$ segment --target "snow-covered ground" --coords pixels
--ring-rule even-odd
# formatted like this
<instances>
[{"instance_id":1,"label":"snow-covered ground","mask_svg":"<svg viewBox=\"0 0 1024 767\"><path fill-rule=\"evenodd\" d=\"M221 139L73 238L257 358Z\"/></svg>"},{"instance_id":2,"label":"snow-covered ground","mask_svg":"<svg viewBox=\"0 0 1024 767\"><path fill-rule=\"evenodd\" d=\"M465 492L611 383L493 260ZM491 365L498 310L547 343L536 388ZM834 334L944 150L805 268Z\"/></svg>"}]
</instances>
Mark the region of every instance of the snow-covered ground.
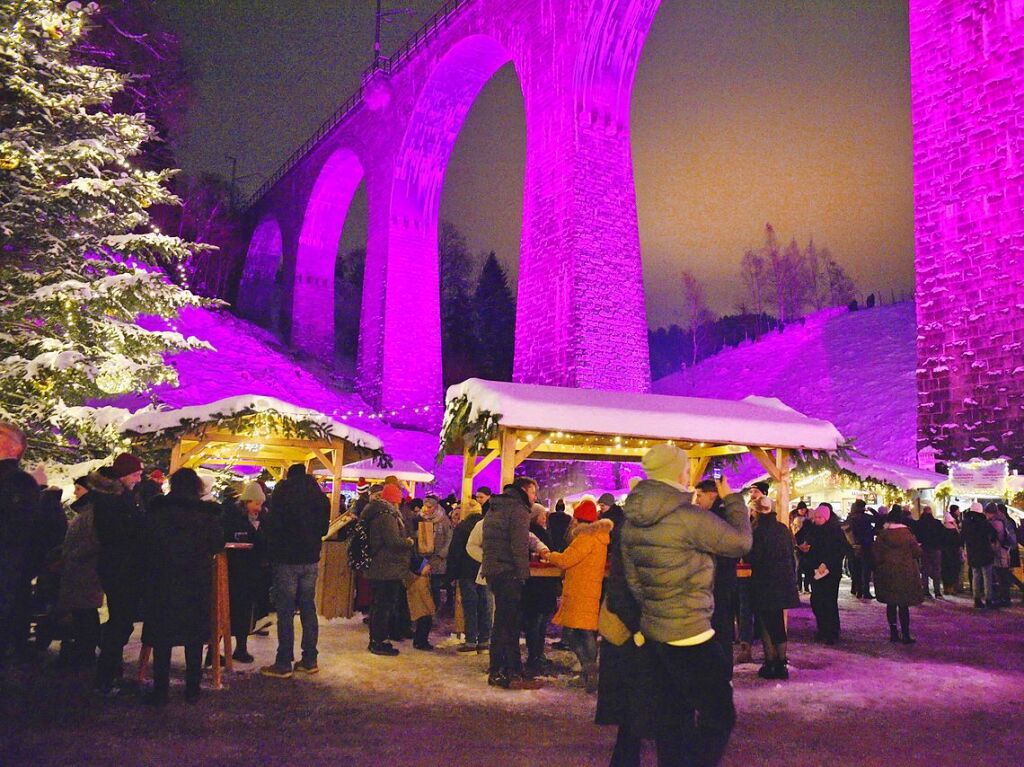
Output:
<instances>
[{"instance_id":1,"label":"snow-covered ground","mask_svg":"<svg viewBox=\"0 0 1024 767\"><path fill-rule=\"evenodd\" d=\"M260 677L253 666L235 668L222 691L208 690L197 707L184 704L178 667L168 709L149 711L132 696L107 702L89 693L89 672L60 672L48 665L54 656L10 670L0 702L0 765L134 766L257 765L517 766L564 767L607 764L614 738L613 729L593 725L594 698L558 678L539 691L509 692L486 686L486 656L456 654L450 646L428 654L412 650L406 641L398 658L380 658L366 653L366 628L358 618L321 623L319 676L277 680ZM890 644L882 605L852 600L845 581L841 605L844 639L833 648L811 643L814 622L807 605L790 613L792 676L788 682L760 681L754 665L737 666L734 691L740 717L724 764L728 767L975 767L1020 767L1024 748L1019 712L1024 701L1024 656L1020 632L1024 609L1017 607L995 613L977 613L963 597L912 609L912 627L919 643L911 647ZM259 664L271 662L276 642L272 637L253 637L249 645ZM125 655L137 657L137 634ZM655 764L649 750L644 764Z\"/></svg>"},{"instance_id":2,"label":"snow-covered ground","mask_svg":"<svg viewBox=\"0 0 1024 767\"><path fill-rule=\"evenodd\" d=\"M784 332L771 333L752 343L725 350L691 368L653 382L655 393L739 399L752 395L775 397L808 416L829 420L865 454L875 459L916 466L916 324L914 304L907 302L853 312L842 309L824 310L808 317L803 325L788 325Z\"/></svg>"}]
</instances>

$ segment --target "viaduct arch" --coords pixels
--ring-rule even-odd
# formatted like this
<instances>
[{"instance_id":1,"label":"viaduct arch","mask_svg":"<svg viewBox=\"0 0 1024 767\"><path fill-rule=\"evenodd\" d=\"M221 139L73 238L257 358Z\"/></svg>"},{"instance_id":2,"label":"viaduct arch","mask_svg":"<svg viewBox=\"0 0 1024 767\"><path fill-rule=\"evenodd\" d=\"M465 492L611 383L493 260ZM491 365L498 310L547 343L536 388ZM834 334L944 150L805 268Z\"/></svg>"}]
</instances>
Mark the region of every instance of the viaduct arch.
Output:
<instances>
[{"instance_id":1,"label":"viaduct arch","mask_svg":"<svg viewBox=\"0 0 1024 767\"><path fill-rule=\"evenodd\" d=\"M249 211L254 230L242 278L239 311L256 319L267 304L264 283L278 260L283 266L293 345L314 353L333 348L332 279L338 240L353 190L365 180L369 210L367 256L359 346L359 385L369 401L383 410L441 400L440 311L414 311L413 298L437 292L437 212L445 166L472 100L498 67L512 61L522 88L526 118L526 154L514 375L515 381L643 391L649 387L646 321L630 144L629 106L637 63L660 0L451 0L397 53L366 73L362 88L257 192ZM914 141L918 335L919 446L934 448L941 459L1008 456L1024 467L1024 157L1024 0L909 0ZM606 294L614 286L612 301L591 301L588 297Z\"/></svg>"}]
</instances>

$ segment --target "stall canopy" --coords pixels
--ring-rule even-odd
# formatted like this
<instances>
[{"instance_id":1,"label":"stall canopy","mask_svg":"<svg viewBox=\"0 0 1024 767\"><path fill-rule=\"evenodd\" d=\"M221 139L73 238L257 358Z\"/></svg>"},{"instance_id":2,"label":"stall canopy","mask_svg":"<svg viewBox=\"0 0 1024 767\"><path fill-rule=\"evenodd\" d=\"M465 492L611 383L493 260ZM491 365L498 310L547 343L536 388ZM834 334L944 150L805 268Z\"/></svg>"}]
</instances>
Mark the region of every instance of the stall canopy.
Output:
<instances>
[{"instance_id":1,"label":"stall canopy","mask_svg":"<svg viewBox=\"0 0 1024 767\"><path fill-rule=\"evenodd\" d=\"M839 466L864 479L876 480L883 483L892 485L905 491L910 492L935 488L942 482L948 479L945 475L899 464L876 460L865 456L854 455L838 460Z\"/></svg>"},{"instance_id":2,"label":"stall canopy","mask_svg":"<svg viewBox=\"0 0 1024 767\"><path fill-rule=\"evenodd\" d=\"M344 465L341 478L342 482L355 482L360 479L373 480L383 480L389 476L394 476L408 489L410 494L414 496L416 484L433 482L435 476L413 461L407 460L393 460L388 467L380 466L373 458L353 463ZM318 470L318 474L327 470Z\"/></svg>"},{"instance_id":3,"label":"stall canopy","mask_svg":"<svg viewBox=\"0 0 1024 767\"><path fill-rule=\"evenodd\" d=\"M831 422L806 417L774 398L753 397L737 401L528 385L471 379L449 388L446 399L446 413L442 433L442 448L446 453L464 455L463 497L471 493L473 479L487 464L500 459L503 486L512 480L515 467L527 459L640 461L647 449L664 441L687 450L691 463L691 481L696 481L705 472L710 458L751 453L781 485L780 492L787 494L791 454L828 453L843 448L844 438Z\"/></svg>"},{"instance_id":4,"label":"stall canopy","mask_svg":"<svg viewBox=\"0 0 1024 767\"><path fill-rule=\"evenodd\" d=\"M173 410L143 410L124 420L119 427L126 435L154 446L162 444L171 449L170 469L174 471L181 467L250 465L264 467L279 477L291 463L321 464L334 479L332 490L332 514L337 515L339 510L339 487L346 460L364 459L371 455L378 461L387 461L381 441L371 434L338 421L324 414L267 396L245 395Z\"/></svg>"}]
</instances>

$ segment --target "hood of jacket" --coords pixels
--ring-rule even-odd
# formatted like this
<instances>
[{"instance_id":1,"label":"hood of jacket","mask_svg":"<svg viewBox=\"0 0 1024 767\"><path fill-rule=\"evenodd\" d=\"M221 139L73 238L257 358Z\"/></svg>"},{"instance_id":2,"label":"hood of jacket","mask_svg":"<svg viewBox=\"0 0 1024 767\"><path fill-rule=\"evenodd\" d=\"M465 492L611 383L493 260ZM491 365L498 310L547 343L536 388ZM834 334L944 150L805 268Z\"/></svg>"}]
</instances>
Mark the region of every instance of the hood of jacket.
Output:
<instances>
[{"instance_id":1,"label":"hood of jacket","mask_svg":"<svg viewBox=\"0 0 1024 767\"><path fill-rule=\"evenodd\" d=\"M428 521L434 523L439 523L448 521L447 516L442 506L438 505L428 514L421 517L424 521Z\"/></svg>"},{"instance_id":2,"label":"hood of jacket","mask_svg":"<svg viewBox=\"0 0 1024 767\"><path fill-rule=\"evenodd\" d=\"M605 519L599 519L592 523L588 523L578 524L575 528L571 530L569 536L570 540L574 540L579 536L593 535L599 537L599 541L606 544L610 542L610 536L614 526L613 520Z\"/></svg>"},{"instance_id":3,"label":"hood of jacket","mask_svg":"<svg viewBox=\"0 0 1024 767\"><path fill-rule=\"evenodd\" d=\"M368 524L382 514L390 512L397 514L399 510L394 506L381 498L377 497L370 501L364 508L360 517L361 521Z\"/></svg>"},{"instance_id":4,"label":"hood of jacket","mask_svg":"<svg viewBox=\"0 0 1024 767\"><path fill-rule=\"evenodd\" d=\"M691 504L692 494L657 480L644 480L639 482L627 498L624 505L625 516L629 523L638 527L649 527L656 524L681 506Z\"/></svg>"},{"instance_id":5,"label":"hood of jacket","mask_svg":"<svg viewBox=\"0 0 1024 767\"><path fill-rule=\"evenodd\" d=\"M111 495L120 495L124 490L123 484L118 480L107 477L99 471L95 471L88 475L89 486L91 491Z\"/></svg>"}]
</instances>

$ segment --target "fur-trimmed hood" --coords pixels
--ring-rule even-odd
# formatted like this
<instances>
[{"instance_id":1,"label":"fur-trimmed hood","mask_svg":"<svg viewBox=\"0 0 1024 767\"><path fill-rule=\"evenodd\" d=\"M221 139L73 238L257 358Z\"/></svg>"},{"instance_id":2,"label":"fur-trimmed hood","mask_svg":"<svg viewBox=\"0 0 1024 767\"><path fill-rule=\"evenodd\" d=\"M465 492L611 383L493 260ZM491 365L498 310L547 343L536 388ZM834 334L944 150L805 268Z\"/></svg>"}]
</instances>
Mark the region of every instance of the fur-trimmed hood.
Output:
<instances>
[{"instance_id":1,"label":"fur-trimmed hood","mask_svg":"<svg viewBox=\"0 0 1024 767\"><path fill-rule=\"evenodd\" d=\"M570 529L568 536L568 541L574 540L577 536L584 535L598 535L602 533L609 537L614 527L614 523L609 519L599 519L591 523L580 523Z\"/></svg>"},{"instance_id":2,"label":"fur-trimmed hood","mask_svg":"<svg viewBox=\"0 0 1024 767\"><path fill-rule=\"evenodd\" d=\"M120 495L124 490L124 486L119 480L110 478L97 470L88 474L89 489L92 491L109 495Z\"/></svg>"}]
</instances>

